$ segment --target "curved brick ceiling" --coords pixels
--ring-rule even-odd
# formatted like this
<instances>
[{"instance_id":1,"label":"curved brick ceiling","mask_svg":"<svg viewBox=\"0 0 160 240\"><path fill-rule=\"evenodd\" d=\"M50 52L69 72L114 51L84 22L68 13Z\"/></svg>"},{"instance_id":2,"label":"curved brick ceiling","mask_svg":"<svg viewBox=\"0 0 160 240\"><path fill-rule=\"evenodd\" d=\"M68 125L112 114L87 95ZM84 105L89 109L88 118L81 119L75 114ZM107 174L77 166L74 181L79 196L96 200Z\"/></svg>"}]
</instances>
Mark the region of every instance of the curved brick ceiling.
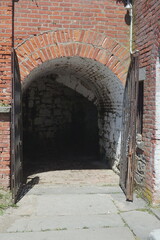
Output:
<instances>
[{"instance_id":1,"label":"curved brick ceiling","mask_svg":"<svg viewBox=\"0 0 160 240\"><path fill-rule=\"evenodd\" d=\"M121 109L122 103L123 91L123 87L122 83L110 69L102 64L94 60L77 56L73 57L67 57L57 58L43 63L32 71L30 73L25 79L22 83L23 89L24 91L30 84L30 82L38 79L40 80L46 76L51 76L55 80L83 95L83 96L87 98L95 104L102 108L105 108L110 110Z\"/></svg>"}]
</instances>

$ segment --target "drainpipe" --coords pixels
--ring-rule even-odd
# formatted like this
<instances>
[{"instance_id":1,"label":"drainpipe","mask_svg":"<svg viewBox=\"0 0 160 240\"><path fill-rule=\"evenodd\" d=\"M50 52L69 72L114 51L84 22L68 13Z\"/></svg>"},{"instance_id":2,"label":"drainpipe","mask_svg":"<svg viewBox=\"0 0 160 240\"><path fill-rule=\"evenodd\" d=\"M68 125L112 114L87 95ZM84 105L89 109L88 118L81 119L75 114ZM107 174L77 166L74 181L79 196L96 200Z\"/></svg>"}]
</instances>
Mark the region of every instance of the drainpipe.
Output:
<instances>
[{"instance_id":1,"label":"drainpipe","mask_svg":"<svg viewBox=\"0 0 160 240\"><path fill-rule=\"evenodd\" d=\"M130 53L133 54L132 43L133 45L133 36L132 38L133 32L133 8L131 2L130 4L130 0L127 0L127 6L126 4L125 9L129 12L130 20Z\"/></svg>"}]
</instances>

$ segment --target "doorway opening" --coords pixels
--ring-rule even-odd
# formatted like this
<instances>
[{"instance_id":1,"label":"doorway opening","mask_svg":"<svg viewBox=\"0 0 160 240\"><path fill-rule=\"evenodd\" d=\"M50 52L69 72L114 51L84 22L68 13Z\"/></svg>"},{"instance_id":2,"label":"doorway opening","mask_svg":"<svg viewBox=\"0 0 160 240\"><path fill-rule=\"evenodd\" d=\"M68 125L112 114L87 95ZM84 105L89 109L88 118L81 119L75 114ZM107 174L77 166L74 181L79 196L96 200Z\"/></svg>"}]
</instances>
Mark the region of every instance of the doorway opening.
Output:
<instances>
[{"instance_id":1,"label":"doorway opening","mask_svg":"<svg viewBox=\"0 0 160 240\"><path fill-rule=\"evenodd\" d=\"M72 169L79 169L94 168L93 161L97 161L99 159L98 126L98 116L96 106L83 96L71 89L55 81L56 76L48 76L40 80L42 81L37 80L32 83L23 96L23 128L24 150L24 168L29 170L31 173L35 171L59 170Z\"/></svg>"},{"instance_id":2,"label":"doorway opening","mask_svg":"<svg viewBox=\"0 0 160 240\"><path fill-rule=\"evenodd\" d=\"M78 57L66 57L51 60L42 64L30 73L23 83L23 145L24 167L24 175L26 176L34 173L43 172L54 170L81 169L112 169L118 171L118 163L120 151L120 141L122 109L123 88L122 84L112 71L102 64L90 59L82 58Z\"/></svg>"}]
</instances>

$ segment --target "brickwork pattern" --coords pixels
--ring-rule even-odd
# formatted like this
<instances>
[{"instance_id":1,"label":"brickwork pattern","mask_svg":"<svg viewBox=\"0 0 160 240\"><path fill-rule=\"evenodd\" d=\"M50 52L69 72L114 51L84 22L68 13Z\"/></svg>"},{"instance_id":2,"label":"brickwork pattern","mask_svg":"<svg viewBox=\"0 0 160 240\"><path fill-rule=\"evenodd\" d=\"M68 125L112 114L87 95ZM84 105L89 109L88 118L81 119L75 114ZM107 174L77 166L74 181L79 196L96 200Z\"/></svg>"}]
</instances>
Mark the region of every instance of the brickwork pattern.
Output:
<instances>
[{"instance_id":1,"label":"brickwork pattern","mask_svg":"<svg viewBox=\"0 0 160 240\"><path fill-rule=\"evenodd\" d=\"M154 169L155 175L155 186L156 192L154 192L154 201L155 203L160 202L160 167L159 168L160 164L160 58L158 55L156 66L156 107L156 119L155 136L156 140L155 147L154 159L155 163Z\"/></svg>"},{"instance_id":2,"label":"brickwork pattern","mask_svg":"<svg viewBox=\"0 0 160 240\"><path fill-rule=\"evenodd\" d=\"M114 74L111 70L102 64L98 62L91 59L76 56L70 57L56 58L45 62L31 72L23 82L23 92L25 93L30 86L35 82L39 83L38 88L41 88L41 81L47 76L51 79L71 89L80 94L97 106L98 114L99 140L101 159L102 160L109 163L112 168L119 158L120 150L120 138L122 110L123 94L124 88L122 83ZM36 99L37 102L37 96Z\"/></svg>"},{"instance_id":3,"label":"brickwork pattern","mask_svg":"<svg viewBox=\"0 0 160 240\"><path fill-rule=\"evenodd\" d=\"M101 63L105 65L124 83L125 83L126 76L129 62L129 55L127 49L117 42L109 37L107 37L103 34L100 34L89 31L79 30L61 30L52 32L48 32L31 38L26 41L22 44L17 47L16 50L19 61L20 68L22 80L36 67L44 62L55 58L77 56L84 57L96 60Z\"/></svg>"},{"instance_id":4,"label":"brickwork pattern","mask_svg":"<svg viewBox=\"0 0 160 240\"><path fill-rule=\"evenodd\" d=\"M9 103L10 103L11 91L11 56L12 36L12 2L11 0L7 0L5 1L1 1L0 4L0 102Z\"/></svg>"},{"instance_id":5,"label":"brickwork pattern","mask_svg":"<svg viewBox=\"0 0 160 240\"><path fill-rule=\"evenodd\" d=\"M9 179L10 171L10 119L8 115L9 114L1 113L0 114L0 120L1 118L0 127L0 184L5 187L8 187L10 184L10 177Z\"/></svg>"},{"instance_id":6,"label":"brickwork pattern","mask_svg":"<svg viewBox=\"0 0 160 240\"><path fill-rule=\"evenodd\" d=\"M140 68L146 68L146 78L144 82L144 108L143 131L143 140L145 144L144 153L144 157L146 161L146 167L145 184L144 195L151 201L156 202L160 200L156 199L155 176L155 170L156 166L155 159L155 147L157 140L155 133L155 117L156 109L155 104L156 100L155 95L156 97L156 63L158 55L158 49L160 41L159 36L159 22L158 24L160 13L160 1L150 0L136 0L135 3L134 16L135 14L135 33L136 47L140 52Z\"/></svg>"},{"instance_id":7,"label":"brickwork pattern","mask_svg":"<svg viewBox=\"0 0 160 240\"><path fill-rule=\"evenodd\" d=\"M9 104L11 103L11 57L12 35L12 1L10 0L6 0L4 1L0 1L0 105ZM8 187L10 184L9 180L10 181L9 177L10 173L10 118L8 114L4 113L6 114L0 113L0 184L3 186Z\"/></svg>"},{"instance_id":8,"label":"brickwork pattern","mask_svg":"<svg viewBox=\"0 0 160 240\"><path fill-rule=\"evenodd\" d=\"M32 70L49 60L62 57L77 56L93 59L107 66L124 84L127 72L129 62L128 45L128 36L129 26L125 23L128 21L126 11L122 2L114 0L89 1L77 0L76 2L72 0L20 0L14 2L15 8L14 17L14 26L15 28L14 37L16 49L19 59L22 81L28 76ZM0 88L0 100L7 104L11 104L11 57L12 35L12 0L1 0L0 3ZM3 185L9 186L9 173L10 151L9 147L10 139L10 120L8 115L8 120L0 119L0 127L1 131L0 136L1 161L0 174ZM7 165L3 164L4 159Z\"/></svg>"},{"instance_id":9,"label":"brickwork pattern","mask_svg":"<svg viewBox=\"0 0 160 240\"><path fill-rule=\"evenodd\" d=\"M124 45L128 47L128 41L125 40L128 39L129 26L126 24L127 18L127 12L124 7L123 1L111 0L102 0L98 1L90 0L77 0L76 2L72 0L31 0L20 0L15 3L15 41L17 44L20 43L29 37L41 33L48 31L52 31L60 29L76 29L91 30L95 32L95 34L99 32L111 37L117 40Z\"/></svg>"}]
</instances>

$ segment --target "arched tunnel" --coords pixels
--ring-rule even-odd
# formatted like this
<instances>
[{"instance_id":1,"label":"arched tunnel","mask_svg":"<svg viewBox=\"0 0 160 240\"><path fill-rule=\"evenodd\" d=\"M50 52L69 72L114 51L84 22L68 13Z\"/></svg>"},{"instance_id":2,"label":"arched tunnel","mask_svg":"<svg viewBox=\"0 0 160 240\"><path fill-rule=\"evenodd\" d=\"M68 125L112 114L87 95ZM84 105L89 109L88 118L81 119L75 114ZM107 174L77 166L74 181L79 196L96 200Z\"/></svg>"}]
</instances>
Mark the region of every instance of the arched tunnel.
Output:
<instances>
[{"instance_id":1,"label":"arched tunnel","mask_svg":"<svg viewBox=\"0 0 160 240\"><path fill-rule=\"evenodd\" d=\"M40 171L56 170L61 169L75 169L110 168L117 170L120 148L121 119L122 113L123 86L121 82L109 68L96 61L86 58L76 56L74 57L65 57L51 60L42 64L31 72L24 81L22 86L23 90L23 142L24 170L28 174Z\"/></svg>"}]
</instances>

